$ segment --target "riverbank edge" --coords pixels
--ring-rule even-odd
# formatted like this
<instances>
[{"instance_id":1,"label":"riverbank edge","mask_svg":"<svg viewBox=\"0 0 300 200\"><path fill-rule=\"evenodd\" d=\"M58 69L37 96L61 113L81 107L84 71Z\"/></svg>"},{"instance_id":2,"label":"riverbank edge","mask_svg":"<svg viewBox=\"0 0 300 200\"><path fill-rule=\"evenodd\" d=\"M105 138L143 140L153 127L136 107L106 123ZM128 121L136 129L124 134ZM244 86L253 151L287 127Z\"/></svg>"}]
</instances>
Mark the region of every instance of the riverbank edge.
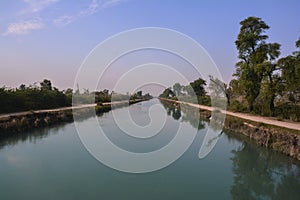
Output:
<instances>
[{"instance_id":1,"label":"riverbank edge","mask_svg":"<svg viewBox=\"0 0 300 200\"><path fill-rule=\"evenodd\" d=\"M286 128L287 127L279 127L274 125L266 124L259 122L255 122L250 120L244 119L239 118L235 116L231 116L227 114L226 119L224 125L224 130L229 131L234 134L237 134L245 136L255 141L258 145L263 146L284 154L292 158L296 159L300 161L300 131ZM159 98L160 100L172 102L177 104L181 104L188 105L200 109L200 112L212 112L211 107L208 109L196 107L191 104L174 100L162 98Z\"/></svg>"},{"instance_id":2,"label":"riverbank edge","mask_svg":"<svg viewBox=\"0 0 300 200\"><path fill-rule=\"evenodd\" d=\"M79 105L79 106L59 108L55 109L44 110L32 111L17 113L7 114L0 116L0 136L4 136L7 134L19 133L22 132L54 125L65 122L74 122L74 116L72 115L77 115L76 119L80 118L84 119L89 117L92 112L87 112L91 109L95 109L96 113L99 114L110 111L110 110L126 106L143 101L150 100L148 99L138 99L136 100L132 100L128 101L110 102L103 103L99 105L95 104ZM76 112L73 111L76 110Z\"/></svg>"}]
</instances>

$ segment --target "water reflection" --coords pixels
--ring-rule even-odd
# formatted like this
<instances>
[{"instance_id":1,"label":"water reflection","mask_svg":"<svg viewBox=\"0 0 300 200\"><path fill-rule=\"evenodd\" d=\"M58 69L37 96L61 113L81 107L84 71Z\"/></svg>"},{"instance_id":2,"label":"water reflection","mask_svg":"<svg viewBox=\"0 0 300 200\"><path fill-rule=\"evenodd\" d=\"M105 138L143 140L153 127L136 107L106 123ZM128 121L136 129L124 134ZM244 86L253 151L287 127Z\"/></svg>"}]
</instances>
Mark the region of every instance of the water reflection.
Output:
<instances>
[{"instance_id":1,"label":"water reflection","mask_svg":"<svg viewBox=\"0 0 300 200\"><path fill-rule=\"evenodd\" d=\"M8 146L14 146L18 144L18 143L22 143L28 141L32 142L33 143L37 142L37 141L42 139L48 137L50 133L58 133L59 130L64 128L64 127L66 123L62 123L62 124L57 125L50 128L48 127L44 128L40 128L33 131L27 132L14 133L6 132L2 134L0 134L0 151L3 147Z\"/></svg>"},{"instance_id":2,"label":"water reflection","mask_svg":"<svg viewBox=\"0 0 300 200\"><path fill-rule=\"evenodd\" d=\"M14 146L18 144L19 143L23 143L27 141L34 143L38 142L37 141L42 139L48 137L50 133L52 134L56 134L61 130L63 130L66 125L74 122L70 121L66 121L68 122L62 122L56 123L47 127L41 127L33 130L18 132L10 132L8 131L4 132L0 132L0 151L3 147L8 146ZM78 121L84 121L94 116L95 110L94 108L86 108L82 109L74 110L73 113L78 116ZM103 116L104 113L109 112L109 110L105 110L105 111L97 113L98 118L99 117Z\"/></svg>"},{"instance_id":3,"label":"water reflection","mask_svg":"<svg viewBox=\"0 0 300 200\"><path fill-rule=\"evenodd\" d=\"M207 140L207 145L211 145L218 139L224 135L230 145L237 141L241 143L237 149L232 149L230 159L232 163L233 182L230 188L231 199L276 199L299 199L300 181L300 172L299 167L300 163L270 149L268 149L258 146L254 141L250 141L247 137L234 133L220 132L213 137ZM200 129L204 128L209 115L201 116L199 125L195 112L199 112L199 110L186 105L170 103L172 102L161 101L168 114L177 120L187 121L194 127Z\"/></svg>"},{"instance_id":4,"label":"water reflection","mask_svg":"<svg viewBox=\"0 0 300 200\"><path fill-rule=\"evenodd\" d=\"M167 111L168 114L173 116L175 120L174 113L177 118L178 113L180 113L182 122L187 122L195 128L199 130L205 128L206 122L210 120L209 125L207 128L206 134L199 151L198 156L201 159L205 158L213 149L217 143L223 132L222 129L223 128L224 114L219 111L214 111L212 112L194 108L188 105L184 104L175 103L161 100L161 102Z\"/></svg>"},{"instance_id":5,"label":"water reflection","mask_svg":"<svg viewBox=\"0 0 300 200\"><path fill-rule=\"evenodd\" d=\"M200 141L204 140L204 131L199 131L194 143L179 160L169 167L154 173L136 175L120 173L103 166L94 160L85 150L77 137L73 126L62 124L21 134L15 134L5 138L0 138L0 177L1 194L0 199L19 199L24 198L41 199L49 194L49 190L57 199L81 199L86 198L86 194L91 194L95 199L101 197L107 199L217 199L299 199L300 179L299 162L295 162L283 155L257 145L244 136L228 132L220 133L214 138L208 141L208 145L212 145L216 139L220 138L219 142L209 156L201 160L197 159L196 154L199 149ZM152 140L139 143L131 138L126 139L125 136L119 136L119 131L111 119L111 113L106 113L103 117L99 117L99 121L109 133L107 136L120 147L135 152L148 152L159 148L173 139L180 121L188 122L195 128L203 129L208 127L208 114L200 113L201 117L200 124L196 116L199 110L183 105L173 105L167 102L161 102L169 115L163 135L159 135ZM132 109L135 118L143 120L152 104L145 103L140 109L139 105ZM93 128L88 119L82 122L88 127ZM6 146L16 146L13 148L1 149ZM49 137L40 144L38 140ZM29 141L27 145L17 145ZM23 162L16 162L19 158ZM82 186L83 182L88 184ZM55 138L50 136L55 134ZM8 198L13 196L17 198Z\"/></svg>"},{"instance_id":6,"label":"water reflection","mask_svg":"<svg viewBox=\"0 0 300 200\"><path fill-rule=\"evenodd\" d=\"M250 141L246 141L237 150L233 150L231 159L233 164L234 181L231 190L232 199L297 199L300 187L300 174L298 162L294 163L287 157L265 148L260 147L256 144ZM235 139L242 141L246 139L236 136Z\"/></svg>"},{"instance_id":7,"label":"water reflection","mask_svg":"<svg viewBox=\"0 0 300 200\"><path fill-rule=\"evenodd\" d=\"M174 117L172 118L176 120L180 120L183 122L187 122L195 128L196 128L199 130L204 129L206 124L204 120L208 121L209 113L200 112L200 110L187 105L169 102L167 101L160 100L161 103L166 110L166 111L168 115ZM199 118L200 115L200 120Z\"/></svg>"}]
</instances>

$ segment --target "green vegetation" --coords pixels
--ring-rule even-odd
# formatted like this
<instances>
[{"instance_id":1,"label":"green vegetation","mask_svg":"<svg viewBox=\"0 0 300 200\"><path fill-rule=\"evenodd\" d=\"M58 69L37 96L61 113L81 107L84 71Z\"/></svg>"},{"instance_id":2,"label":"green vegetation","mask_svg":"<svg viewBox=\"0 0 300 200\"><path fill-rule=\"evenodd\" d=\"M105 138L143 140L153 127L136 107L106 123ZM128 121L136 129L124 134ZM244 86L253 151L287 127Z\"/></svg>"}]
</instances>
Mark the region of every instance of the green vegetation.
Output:
<instances>
[{"instance_id":1,"label":"green vegetation","mask_svg":"<svg viewBox=\"0 0 300 200\"><path fill-rule=\"evenodd\" d=\"M40 86L35 85L27 86L23 84L18 88L12 89L8 89L4 87L0 88L0 113L5 113L32 110L44 109L61 107L66 106L70 106L72 101L72 95L66 91L59 91L57 88L53 87L50 81L46 79L40 83Z\"/></svg>"},{"instance_id":2,"label":"green vegetation","mask_svg":"<svg viewBox=\"0 0 300 200\"><path fill-rule=\"evenodd\" d=\"M235 80L235 88L230 88L232 92L236 94L237 98L235 100L248 107L247 111L265 116L273 116L284 119L288 119L296 121L300 121L300 51L297 51L286 57L279 59L280 51L280 44L276 43L267 43L268 36L264 33L269 27L262 19L255 17L249 17L240 23L241 25L240 32L235 43L237 48L239 61L236 65ZM246 111L246 110L235 103L238 108L238 111ZM300 48L300 38L296 43L296 47ZM230 106L233 111L234 107Z\"/></svg>"},{"instance_id":3,"label":"green vegetation","mask_svg":"<svg viewBox=\"0 0 300 200\"><path fill-rule=\"evenodd\" d=\"M268 36L263 34L269 27L266 23L259 18L253 17L249 17L241 22L240 32L236 41L235 42L238 51L238 55L239 61L236 65L236 72L234 75L240 83L241 86L245 93L245 97L248 103L248 107L249 111L253 111L256 98L258 97L261 91L261 85L263 78L267 82L267 86L269 90L271 98L269 100L270 105L270 109L274 110L274 104L275 94L273 89L275 76L273 74L276 65L274 61L280 54L279 50L281 46L277 43L267 43Z\"/></svg>"},{"instance_id":4,"label":"green vegetation","mask_svg":"<svg viewBox=\"0 0 300 200\"><path fill-rule=\"evenodd\" d=\"M205 90L206 82L206 81L200 78L196 80L185 86L180 84L181 83L175 83L172 88L166 88L163 92L159 97L162 98L169 98L174 100L178 100L178 98L185 101L189 102L202 104L207 105L211 105L210 103L210 99ZM194 102L195 99L197 99L197 102Z\"/></svg>"},{"instance_id":5,"label":"green vegetation","mask_svg":"<svg viewBox=\"0 0 300 200\"><path fill-rule=\"evenodd\" d=\"M143 95L141 90L137 92L132 95L127 94L127 95L120 94L113 92L109 93L109 90L105 89L102 91L90 92L85 89L83 93L79 93L79 89L74 92L70 88L66 90L61 91L56 88L52 86L52 84L50 80L45 79L37 85L37 84L26 86L25 84L21 84L18 88L10 89L4 87L0 88L0 113L8 113L26 111L31 110L35 110L56 108L68 106L72 106L72 97L74 98L76 103L79 104L96 103L100 105L105 102L117 101L126 100L145 99L149 99L153 97L149 94Z\"/></svg>"},{"instance_id":6,"label":"green vegetation","mask_svg":"<svg viewBox=\"0 0 300 200\"><path fill-rule=\"evenodd\" d=\"M209 95L220 98L226 98L228 109L237 112L249 112L265 116L271 116L276 117L281 120L286 119L296 121L300 121L300 38L296 42L296 47L299 50L283 58L279 58L280 52L280 44L276 43L269 43L269 37L264 33L270 28L261 18L255 17L249 17L240 22L240 31L235 42L236 47L238 51L238 60L233 80L228 85L216 78L210 76L210 83L208 84L209 96L205 90L206 82L200 78L191 83L187 86L182 86L178 83L175 83L172 88L168 88L159 96L162 98L168 98L176 100L180 97L185 97L184 99L189 101L190 97L197 96L198 104L211 105Z\"/></svg>"}]
</instances>

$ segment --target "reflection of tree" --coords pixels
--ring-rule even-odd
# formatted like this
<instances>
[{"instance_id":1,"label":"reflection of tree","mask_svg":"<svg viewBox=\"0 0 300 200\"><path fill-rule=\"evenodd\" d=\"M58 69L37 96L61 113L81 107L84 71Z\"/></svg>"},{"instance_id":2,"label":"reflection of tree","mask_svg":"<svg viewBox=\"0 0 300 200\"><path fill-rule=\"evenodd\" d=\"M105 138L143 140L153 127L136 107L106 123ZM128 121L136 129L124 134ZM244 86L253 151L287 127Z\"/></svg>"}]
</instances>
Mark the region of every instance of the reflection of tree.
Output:
<instances>
[{"instance_id":1,"label":"reflection of tree","mask_svg":"<svg viewBox=\"0 0 300 200\"><path fill-rule=\"evenodd\" d=\"M296 199L300 188L300 182L299 169L289 162L287 158L277 154L275 152L262 148L258 148L258 146L249 142L244 142L243 146L237 150L232 151L233 156L231 159L233 162L234 182L231 188L232 199Z\"/></svg>"},{"instance_id":2,"label":"reflection of tree","mask_svg":"<svg viewBox=\"0 0 300 200\"><path fill-rule=\"evenodd\" d=\"M180 119L181 115L181 110L179 105L178 103L176 107L175 104L170 102L165 101L161 101L162 104L165 109L166 109L167 115L171 116L176 120Z\"/></svg>"},{"instance_id":3,"label":"reflection of tree","mask_svg":"<svg viewBox=\"0 0 300 200\"><path fill-rule=\"evenodd\" d=\"M300 187L299 180L299 171L297 172L289 172L291 173L287 176L283 176L281 179L281 182L279 183L277 188L276 191L276 195L274 196L273 197L274 200L289 199L296 199L296 197L300 195L298 195Z\"/></svg>"},{"instance_id":4,"label":"reflection of tree","mask_svg":"<svg viewBox=\"0 0 300 200\"><path fill-rule=\"evenodd\" d=\"M221 137L223 133L223 131L221 131L218 135L209 140L208 143L209 146L215 141Z\"/></svg>"},{"instance_id":5,"label":"reflection of tree","mask_svg":"<svg viewBox=\"0 0 300 200\"><path fill-rule=\"evenodd\" d=\"M35 143L38 140L40 140L47 137L48 136L50 132L48 127L44 128L42 128L26 133L25 132L19 133L9 133L9 132L0 136L0 149L6 146L11 145L13 146L19 143L24 143L22 142L30 141ZM55 130L51 132L53 133L58 133L58 130L64 127L66 123L62 123L64 124L57 125L51 128L51 130Z\"/></svg>"},{"instance_id":6,"label":"reflection of tree","mask_svg":"<svg viewBox=\"0 0 300 200\"><path fill-rule=\"evenodd\" d=\"M47 127L42 127L32 130L30 130L22 132L16 132L18 133L8 131L3 133L0 133L0 150L4 147L9 145L13 146L18 144L24 142L28 141L35 142L44 138L48 137L50 133L57 133L58 131L59 130L64 128L66 124L71 123L73 123L73 119L72 121L63 121L55 123ZM72 110L73 114L76 115L76 121L83 121L89 118L94 116L95 111L94 108L83 108L85 109ZM103 115L104 112L97 115L99 116Z\"/></svg>"},{"instance_id":7,"label":"reflection of tree","mask_svg":"<svg viewBox=\"0 0 300 200\"><path fill-rule=\"evenodd\" d=\"M172 112L172 116L175 120L179 120L181 116L181 110L179 108L175 108L171 111L174 111Z\"/></svg>"},{"instance_id":8,"label":"reflection of tree","mask_svg":"<svg viewBox=\"0 0 300 200\"><path fill-rule=\"evenodd\" d=\"M190 123L192 126L198 129L202 129L205 127L205 123L200 119L199 109L194 108L187 105L186 105L175 103L170 102L162 100L159 102L161 102L163 106L166 110L167 114L171 116L176 120L179 120L181 117L181 121Z\"/></svg>"}]
</instances>

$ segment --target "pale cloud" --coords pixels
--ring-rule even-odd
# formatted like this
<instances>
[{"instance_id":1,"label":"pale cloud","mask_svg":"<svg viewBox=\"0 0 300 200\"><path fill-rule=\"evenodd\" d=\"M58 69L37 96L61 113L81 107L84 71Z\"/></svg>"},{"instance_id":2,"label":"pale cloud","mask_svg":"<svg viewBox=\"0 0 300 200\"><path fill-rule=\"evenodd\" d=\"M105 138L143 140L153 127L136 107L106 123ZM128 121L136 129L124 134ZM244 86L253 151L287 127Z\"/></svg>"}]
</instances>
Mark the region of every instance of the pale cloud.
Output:
<instances>
[{"instance_id":1,"label":"pale cloud","mask_svg":"<svg viewBox=\"0 0 300 200\"><path fill-rule=\"evenodd\" d=\"M76 20L80 18L92 15L96 13L101 9L106 8L104 7L114 6L125 0L101 0L103 1L95 0L91 0L91 1L87 8L84 9L79 11L77 14L78 15L69 16L71 15L64 15L57 18L53 20L53 24L59 26L67 25L67 24L71 23Z\"/></svg>"},{"instance_id":2,"label":"pale cloud","mask_svg":"<svg viewBox=\"0 0 300 200\"><path fill-rule=\"evenodd\" d=\"M91 0L86 8L77 12L77 14L71 15L63 15L52 20L52 23L57 26L63 26L71 23L80 18L92 15L96 13L101 9L111 6L116 5L126 0ZM20 21L18 22L8 24L7 30L1 35L14 35L25 34L35 30L41 29L45 26L41 18L36 18L36 19ZM28 5L19 14L29 14L33 16L52 5L58 2L60 0L21 0Z\"/></svg>"},{"instance_id":3,"label":"pale cloud","mask_svg":"<svg viewBox=\"0 0 300 200\"><path fill-rule=\"evenodd\" d=\"M79 12L78 16L88 16L93 14L97 12L100 7L100 5L98 1L96 0L91 0L93 1L89 4L88 8Z\"/></svg>"},{"instance_id":4,"label":"pale cloud","mask_svg":"<svg viewBox=\"0 0 300 200\"><path fill-rule=\"evenodd\" d=\"M125 0L106 0L108 1L104 1L102 5L102 8L112 6L114 6L122 2L123 1Z\"/></svg>"},{"instance_id":5,"label":"pale cloud","mask_svg":"<svg viewBox=\"0 0 300 200\"><path fill-rule=\"evenodd\" d=\"M63 26L68 24L74 21L74 17L66 15L59 17L53 20L53 23L58 26Z\"/></svg>"},{"instance_id":6,"label":"pale cloud","mask_svg":"<svg viewBox=\"0 0 300 200\"><path fill-rule=\"evenodd\" d=\"M31 12L35 13L40 11L44 9L57 2L59 0L24 0L22 1L26 3L30 6L21 12L23 13L30 12Z\"/></svg>"},{"instance_id":7,"label":"pale cloud","mask_svg":"<svg viewBox=\"0 0 300 200\"><path fill-rule=\"evenodd\" d=\"M37 30L43 28L44 24L42 23L41 19L37 18L38 19L35 19L13 23L9 24L5 33L2 34L5 35L15 35L24 34L28 33L33 30Z\"/></svg>"}]
</instances>

